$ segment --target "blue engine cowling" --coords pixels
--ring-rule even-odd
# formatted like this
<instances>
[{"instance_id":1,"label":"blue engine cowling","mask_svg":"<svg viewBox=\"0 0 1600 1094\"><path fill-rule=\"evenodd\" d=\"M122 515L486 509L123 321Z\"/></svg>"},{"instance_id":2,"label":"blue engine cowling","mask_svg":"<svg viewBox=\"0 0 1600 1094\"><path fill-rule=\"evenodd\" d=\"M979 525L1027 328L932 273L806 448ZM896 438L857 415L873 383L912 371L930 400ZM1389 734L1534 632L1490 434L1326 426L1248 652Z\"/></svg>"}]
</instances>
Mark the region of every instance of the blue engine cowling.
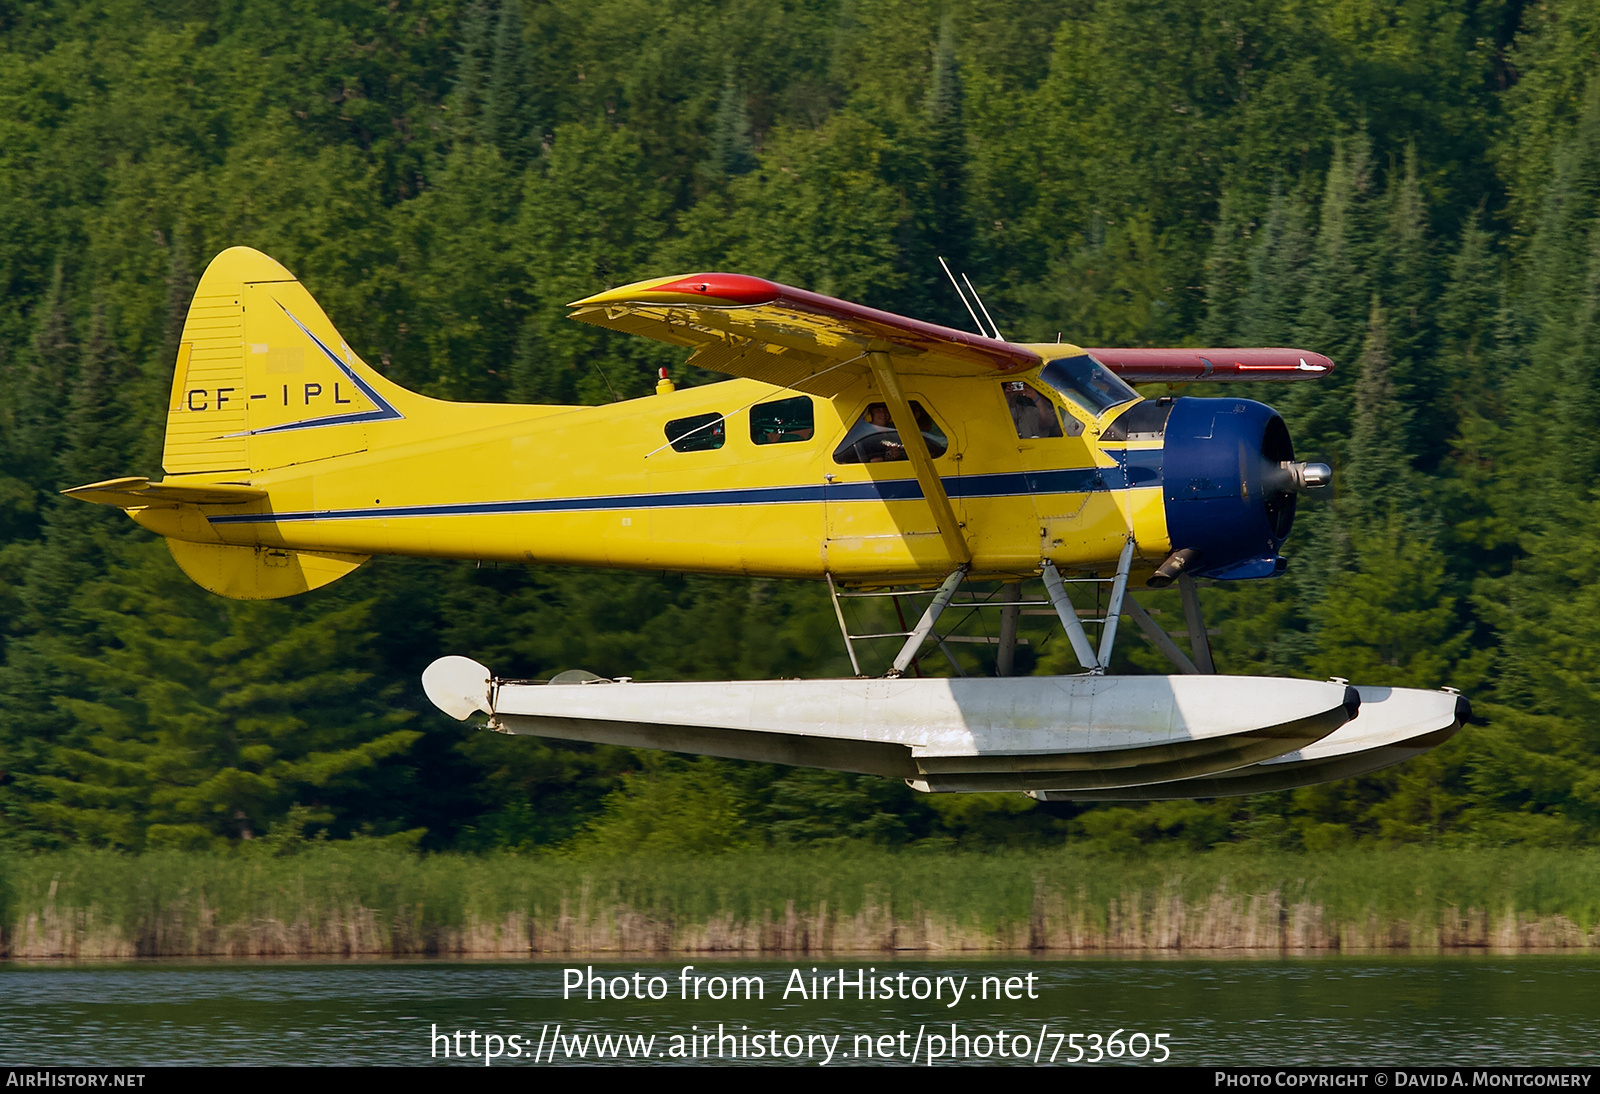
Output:
<instances>
[{"instance_id":1,"label":"blue engine cowling","mask_svg":"<svg viewBox=\"0 0 1600 1094\"><path fill-rule=\"evenodd\" d=\"M1165 425L1163 468L1165 513L1173 551L1194 550L1192 575L1223 579L1266 578L1282 573L1288 563L1278 553L1292 526L1297 493L1285 483L1284 468L1295 457L1288 429L1279 415L1270 406L1247 399L1186 397L1175 400Z\"/></svg>"}]
</instances>

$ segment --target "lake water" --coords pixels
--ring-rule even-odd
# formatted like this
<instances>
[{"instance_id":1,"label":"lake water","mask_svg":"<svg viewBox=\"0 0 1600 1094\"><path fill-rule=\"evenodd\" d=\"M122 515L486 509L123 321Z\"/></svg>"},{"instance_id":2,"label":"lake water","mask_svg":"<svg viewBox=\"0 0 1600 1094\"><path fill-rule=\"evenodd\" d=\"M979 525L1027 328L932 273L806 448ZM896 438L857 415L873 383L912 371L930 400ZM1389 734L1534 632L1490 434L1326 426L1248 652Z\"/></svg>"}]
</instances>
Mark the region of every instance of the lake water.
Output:
<instances>
[{"instance_id":1,"label":"lake water","mask_svg":"<svg viewBox=\"0 0 1600 1094\"><path fill-rule=\"evenodd\" d=\"M568 960L557 963L388 962L293 964L0 965L0 1063L11 1065L331 1064L483 1064L486 1047L495 1066L543 1066L617 1058L638 1063L826 1064L915 1063L1088 1062L1156 1062L1186 1065L1579 1065L1600 1062L1600 959L1524 956L1403 959L1341 957L1304 960L813 960L770 962ZM607 983L607 998L585 998L585 988L562 990L588 966Z\"/></svg>"}]
</instances>

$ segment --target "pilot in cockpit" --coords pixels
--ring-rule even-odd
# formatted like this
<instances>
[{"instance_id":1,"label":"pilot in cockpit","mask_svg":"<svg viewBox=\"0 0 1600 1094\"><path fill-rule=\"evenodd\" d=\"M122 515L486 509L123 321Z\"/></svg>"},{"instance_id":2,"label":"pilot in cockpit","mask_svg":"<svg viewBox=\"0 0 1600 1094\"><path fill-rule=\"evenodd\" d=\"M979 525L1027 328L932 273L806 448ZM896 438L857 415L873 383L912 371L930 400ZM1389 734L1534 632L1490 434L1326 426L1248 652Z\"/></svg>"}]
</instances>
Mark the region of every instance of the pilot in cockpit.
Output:
<instances>
[{"instance_id":1,"label":"pilot in cockpit","mask_svg":"<svg viewBox=\"0 0 1600 1094\"><path fill-rule=\"evenodd\" d=\"M864 414L864 422L884 432L874 434L862 442L862 462L894 462L908 459L907 453L894 428L890 413L885 402L870 403Z\"/></svg>"},{"instance_id":2,"label":"pilot in cockpit","mask_svg":"<svg viewBox=\"0 0 1600 1094\"><path fill-rule=\"evenodd\" d=\"M1062 436L1059 413L1050 401L1023 381L1008 381L1003 384L1004 393L1019 439L1030 439Z\"/></svg>"}]
</instances>

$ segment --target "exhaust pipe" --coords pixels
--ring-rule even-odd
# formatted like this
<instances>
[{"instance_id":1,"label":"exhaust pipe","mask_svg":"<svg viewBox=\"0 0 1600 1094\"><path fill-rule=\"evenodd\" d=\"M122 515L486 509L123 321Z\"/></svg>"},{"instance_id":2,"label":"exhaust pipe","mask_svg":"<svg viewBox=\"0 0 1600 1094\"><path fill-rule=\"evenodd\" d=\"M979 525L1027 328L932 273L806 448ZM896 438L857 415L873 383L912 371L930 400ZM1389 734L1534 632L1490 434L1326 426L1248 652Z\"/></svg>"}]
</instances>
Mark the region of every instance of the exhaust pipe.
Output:
<instances>
[{"instance_id":1,"label":"exhaust pipe","mask_svg":"<svg viewBox=\"0 0 1600 1094\"><path fill-rule=\"evenodd\" d=\"M1198 556L1199 552L1192 548L1182 548L1171 553L1168 557L1155 571L1147 581L1147 587L1160 589L1170 586L1182 573L1186 571Z\"/></svg>"}]
</instances>

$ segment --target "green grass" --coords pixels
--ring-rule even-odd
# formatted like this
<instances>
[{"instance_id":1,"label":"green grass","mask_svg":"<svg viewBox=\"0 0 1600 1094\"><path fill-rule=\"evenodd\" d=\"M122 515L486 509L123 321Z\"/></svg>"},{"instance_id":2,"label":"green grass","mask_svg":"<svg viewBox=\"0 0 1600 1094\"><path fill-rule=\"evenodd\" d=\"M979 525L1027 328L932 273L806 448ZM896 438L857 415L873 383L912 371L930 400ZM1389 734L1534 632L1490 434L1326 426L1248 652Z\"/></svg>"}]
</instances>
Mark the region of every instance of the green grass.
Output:
<instances>
[{"instance_id":1,"label":"green grass","mask_svg":"<svg viewBox=\"0 0 1600 1094\"><path fill-rule=\"evenodd\" d=\"M318 844L289 857L163 852L129 855L89 850L0 856L0 890L5 940L14 945L28 916L68 924L77 932L115 931L147 953L181 952L200 930L276 922L318 931L363 915L391 951L416 952L428 938L515 916L549 926L563 914L589 922L624 911L682 929L720 918L747 923L783 919L790 904L800 916L852 917L867 909L907 923L935 920L980 935L1025 928L1042 907L1097 931L1108 928L1114 902L1123 917L1175 904L1198 907L1224 897L1270 899L1276 906L1319 905L1323 923L1362 925L1373 921L1433 925L1450 910L1539 918L1562 916L1586 934L1600 922L1600 851L1399 849L1306 854L1222 852L1163 858L1114 859L1072 852L918 853L865 848L829 851L762 851L693 859L419 855L375 844Z\"/></svg>"}]
</instances>

